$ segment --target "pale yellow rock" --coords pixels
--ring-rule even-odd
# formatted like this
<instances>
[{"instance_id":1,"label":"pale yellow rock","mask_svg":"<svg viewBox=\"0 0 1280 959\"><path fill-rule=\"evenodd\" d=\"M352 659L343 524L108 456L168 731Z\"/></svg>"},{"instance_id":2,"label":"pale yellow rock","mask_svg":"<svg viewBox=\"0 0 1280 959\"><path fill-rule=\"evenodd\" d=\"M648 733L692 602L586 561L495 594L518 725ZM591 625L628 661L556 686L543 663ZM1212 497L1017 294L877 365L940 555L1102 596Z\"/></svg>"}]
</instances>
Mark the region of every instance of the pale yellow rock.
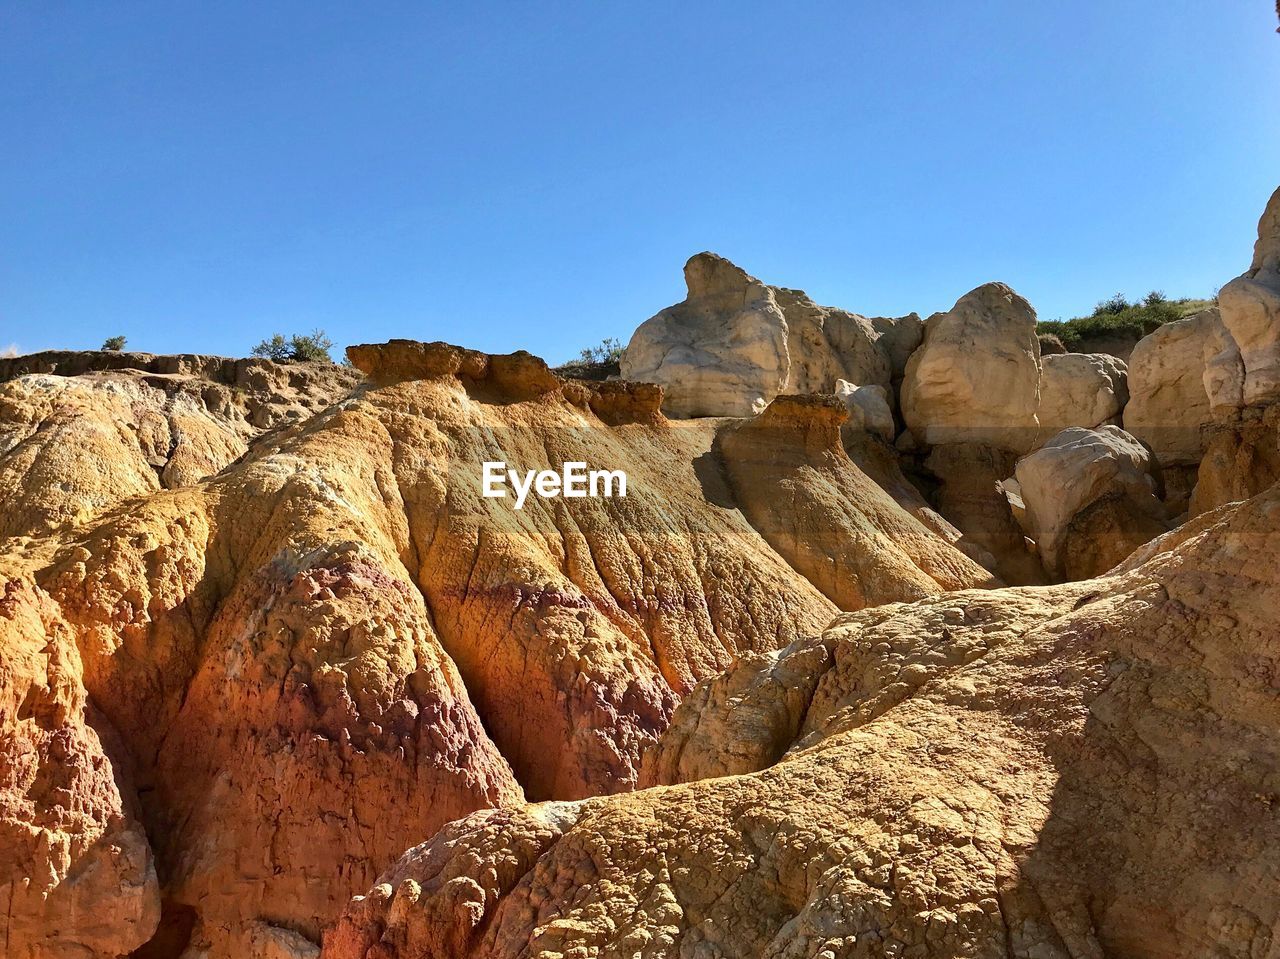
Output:
<instances>
[{"instance_id":1,"label":"pale yellow rock","mask_svg":"<svg viewBox=\"0 0 1280 959\"><path fill-rule=\"evenodd\" d=\"M131 497L187 485L214 474L245 453L251 443L269 429L311 415L351 388L358 378L356 372L331 364L280 364L265 360L233 360L201 356L154 356L149 354L48 352L0 360L0 491L0 537L41 534L89 520Z\"/></svg>"},{"instance_id":2,"label":"pale yellow rock","mask_svg":"<svg viewBox=\"0 0 1280 959\"><path fill-rule=\"evenodd\" d=\"M837 379L834 393L845 405L849 415L849 428L873 434L890 443L894 441L896 429L888 394L882 385L859 386L842 379Z\"/></svg>"},{"instance_id":3,"label":"pale yellow rock","mask_svg":"<svg viewBox=\"0 0 1280 959\"><path fill-rule=\"evenodd\" d=\"M1247 405L1270 402L1280 398L1280 188L1272 196L1259 222L1258 237L1250 270L1223 286L1218 295L1223 323L1239 350L1244 374L1241 401Z\"/></svg>"},{"instance_id":4,"label":"pale yellow rock","mask_svg":"<svg viewBox=\"0 0 1280 959\"><path fill-rule=\"evenodd\" d=\"M644 322L634 333L621 359L623 379L660 384L665 389L664 412L681 417L754 415L781 393L831 393L838 378L887 388L900 377L908 355L919 342L921 323L914 314L896 319L867 317L816 304L801 291L769 286L716 254L700 253L684 265L688 297Z\"/></svg>"},{"instance_id":5,"label":"pale yellow rock","mask_svg":"<svg viewBox=\"0 0 1280 959\"><path fill-rule=\"evenodd\" d=\"M1107 354L1062 353L1042 356L1042 366L1038 415L1041 443L1070 427L1092 428L1108 424L1118 424L1129 395L1127 385L1127 368L1125 362Z\"/></svg>"},{"instance_id":6,"label":"pale yellow rock","mask_svg":"<svg viewBox=\"0 0 1280 959\"><path fill-rule=\"evenodd\" d=\"M901 398L903 417L916 439L925 445L962 444L989 446L1019 453L1032 449L1037 438L1041 364L1035 312L1027 301L1003 283L988 283L961 297L950 311L933 315L926 323L923 344L913 353L905 369Z\"/></svg>"},{"instance_id":7,"label":"pale yellow rock","mask_svg":"<svg viewBox=\"0 0 1280 959\"><path fill-rule=\"evenodd\" d=\"M1190 317L1163 325L1138 342L1130 357L1128 367L1129 401L1124 410L1123 428L1149 447L1161 467L1198 464L1205 448L1204 428L1212 419L1209 397L1205 384L1207 353L1220 342L1221 322L1218 309L1212 308Z\"/></svg>"},{"instance_id":8,"label":"pale yellow rock","mask_svg":"<svg viewBox=\"0 0 1280 959\"><path fill-rule=\"evenodd\" d=\"M857 470L840 444L841 403L825 396L818 417L670 423L660 412L662 390L649 384L562 381L526 352L496 357L439 344L399 341L349 350L365 377L300 421L253 433L239 459L192 483L164 489L149 454L168 453L180 401L157 407L155 375L179 377L173 396L224 395L201 369L170 373L87 370L23 375L7 384L0 428L24 431L6 460L36 448L35 464L67 463L67 487L0 488L23 534L0 543L0 937L7 959L114 959L146 944L151 954L226 959L309 956L350 895L368 888L408 845L479 809L511 807L527 798L573 799L634 789L645 748L658 740L682 694L747 654L769 652L821 629L839 609L981 583L990 577ZM628 473L628 496L576 499L533 497L523 505L480 495L484 461L530 470L579 461ZM66 415L80 436L109 424L108 441L58 459L46 436ZM95 501L88 456L105 476L152 475L146 488ZM457 910L469 912L481 878L451 886ZM829 544L842 570L815 561ZM232 414L193 413L240 428ZM0 474L20 485L32 470Z\"/></svg>"},{"instance_id":9,"label":"pale yellow rock","mask_svg":"<svg viewBox=\"0 0 1280 959\"><path fill-rule=\"evenodd\" d=\"M1020 519L1029 537L1033 539L1047 571L1057 579L1078 580L1100 575L1116 565L1139 546L1169 529L1162 504L1155 494L1156 485L1151 475L1150 453L1133 437L1117 427L1108 425L1095 430L1072 428L1062 431L1037 451L1019 460L1016 467L1016 490L1024 510Z\"/></svg>"}]
</instances>

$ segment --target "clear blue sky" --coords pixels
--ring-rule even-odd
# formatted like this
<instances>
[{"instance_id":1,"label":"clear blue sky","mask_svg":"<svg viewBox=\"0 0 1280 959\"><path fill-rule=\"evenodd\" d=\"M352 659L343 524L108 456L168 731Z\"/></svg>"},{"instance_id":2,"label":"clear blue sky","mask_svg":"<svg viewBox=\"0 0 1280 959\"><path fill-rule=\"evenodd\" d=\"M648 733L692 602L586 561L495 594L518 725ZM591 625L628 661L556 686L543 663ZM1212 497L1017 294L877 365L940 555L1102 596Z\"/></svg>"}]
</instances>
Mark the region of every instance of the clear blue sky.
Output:
<instances>
[{"instance_id":1,"label":"clear blue sky","mask_svg":"<svg viewBox=\"0 0 1280 959\"><path fill-rule=\"evenodd\" d=\"M1004 279L1033 301L1044 319L1080 313L1113 291L1206 295L1247 266L1257 218L1280 177L1280 43L1272 0L1139 0L768 3L4 3L0 20L0 349L96 348L106 335L124 333L134 349L242 354L266 334L323 327L341 344L398 337L442 339L497 352L526 348L557 362L609 334L625 339L640 321L683 296L681 265L695 251L714 249L768 282L807 289L818 301L870 314L931 313L985 280Z\"/></svg>"}]
</instances>

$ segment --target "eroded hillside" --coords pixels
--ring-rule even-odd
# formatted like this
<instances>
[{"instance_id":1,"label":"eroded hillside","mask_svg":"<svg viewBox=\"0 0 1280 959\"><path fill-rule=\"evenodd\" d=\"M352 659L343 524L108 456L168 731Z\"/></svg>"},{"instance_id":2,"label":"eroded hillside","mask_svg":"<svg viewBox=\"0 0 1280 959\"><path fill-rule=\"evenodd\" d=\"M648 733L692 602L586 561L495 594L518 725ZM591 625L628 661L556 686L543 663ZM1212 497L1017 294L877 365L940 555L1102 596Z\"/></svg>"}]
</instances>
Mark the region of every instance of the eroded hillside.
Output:
<instances>
[{"instance_id":1,"label":"eroded hillside","mask_svg":"<svg viewBox=\"0 0 1280 959\"><path fill-rule=\"evenodd\" d=\"M837 611L990 582L990 575L867 480L838 442L843 409L802 407L770 427L768 450L733 441L738 422L672 423L660 414L661 390L641 385L562 382L528 354L492 357L438 344L398 343L350 351L367 378L311 416L265 432L202 463L202 480L160 488L138 425L157 415L147 371L54 380L45 374L22 376L5 386L24 418L31 468L11 472L19 484L39 470L73 477L64 499L32 484L6 499L5 523L26 534L1 556L0 656L6 780L0 784L8 945L16 956L124 953L146 942L175 956L187 943L216 955L258 954L270 941L308 942L409 845L468 812L536 799L574 799L635 788L642 754L666 728L681 694L750 651L769 651L821 630ZM627 470L633 494L617 499L532 499L522 507L479 495L482 461L533 467L576 460ZM828 549L831 523L859 560L833 580L799 557ZM798 503L784 535L759 527L769 491ZM744 456L771 468L739 506ZM203 412L209 435L234 436L238 418ZM62 422L99 443L59 441ZM65 513L41 512L45 501L76 503ZM167 425L185 441L195 432L171 418ZM42 407L30 399L48 389L58 401ZM200 383L185 380L175 391L189 397Z\"/></svg>"},{"instance_id":2,"label":"eroded hillside","mask_svg":"<svg viewBox=\"0 0 1280 959\"><path fill-rule=\"evenodd\" d=\"M0 365L0 942L17 959L299 957L332 959L643 957L1267 957L1276 950L1277 610L1280 605L1280 191L1262 216L1251 267L1222 289L1219 304L1144 338L1129 359L1040 352L1033 306L1004 283L985 283L930 318L866 318L763 283L711 253L687 263L688 297L640 326L620 365L662 382L561 380L539 358L404 340L348 348L354 367L124 354L37 354ZM627 475L627 496L486 496L486 463L522 474L572 463Z\"/></svg>"}]
</instances>

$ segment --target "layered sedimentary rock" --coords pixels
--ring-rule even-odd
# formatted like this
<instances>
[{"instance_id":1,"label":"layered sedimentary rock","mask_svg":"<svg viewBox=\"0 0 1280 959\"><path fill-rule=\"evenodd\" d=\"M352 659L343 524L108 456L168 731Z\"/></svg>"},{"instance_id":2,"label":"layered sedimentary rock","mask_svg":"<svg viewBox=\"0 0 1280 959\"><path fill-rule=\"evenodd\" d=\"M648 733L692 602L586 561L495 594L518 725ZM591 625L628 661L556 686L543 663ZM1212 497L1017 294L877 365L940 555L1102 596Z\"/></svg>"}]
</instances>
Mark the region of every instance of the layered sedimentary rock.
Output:
<instances>
[{"instance_id":1,"label":"layered sedimentary rock","mask_svg":"<svg viewBox=\"0 0 1280 959\"><path fill-rule=\"evenodd\" d=\"M0 360L0 491L0 537L45 533L89 520L130 497L191 484L215 473L244 454L253 440L270 428L311 415L353 387L357 373L331 364L280 364L265 360L233 360L201 356L155 356L147 354L50 352Z\"/></svg>"},{"instance_id":2,"label":"layered sedimentary rock","mask_svg":"<svg viewBox=\"0 0 1280 959\"><path fill-rule=\"evenodd\" d=\"M1061 432L1038 450L1018 461L1015 474L1023 507L1026 534L1034 540L1047 572L1056 579L1079 580L1101 575L1131 554L1136 548L1168 530L1164 507L1156 495L1149 452L1134 438L1116 426L1105 426L1095 430L1071 428Z\"/></svg>"},{"instance_id":3,"label":"layered sedimentary rock","mask_svg":"<svg viewBox=\"0 0 1280 959\"><path fill-rule=\"evenodd\" d=\"M661 384L665 391L664 411L674 416L747 416L760 412L774 397L784 393L831 393L838 377L864 385L892 386L920 338L920 319L913 314L899 319L865 317L816 304L801 291L768 286L716 254L700 253L685 263L686 299L647 320L636 330L620 361L623 379Z\"/></svg>"},{"instance_id":4,"label":"layered sedimentary rock","mask_svg":"<svg viewBox=\"0 0 1280 959\"><path fill-rule=\"evenodd\" d=\"M1280 481L1280 401L1233 409L1214 418L1207 430L1207 448L1197 471L1196 485L1191 497L1189 512L1193 516L1226 504L1250 498Z\"/></svg>"},{"instance_id":5,"label":"layered sedimentary rock","mask_svg":"<svg viewBox=\"0 0 1280 959\"><path fill-rule=\"evenodd\" d=\"M753 656L690 694L645 770L648 781L673 784L628 795L476 813L410 851L357 901L325 939L325 959L710 955L763 957L1082 957L1259 956L1271 950L1279 917L1280 823L1273 810L1280 771L1273 663L1280 654L1273 620L1280 597L1280 491L1273 489L1240 507L1202 517L1191 527L1158 540L1107 579L1055 587L960 593L843 616L817 638L804 639L778 653Z\"/></svg>"},{"instance_id":6,"label":"layered sedimentary rock","mask_svg":"<svg viewBox=\"0 0 1280 959\"><path fill-rule=\"evenodd\" d=\"M1251 269L1221 289L1220 300L1222 326L1206 346L1205 386L1213 420L1206 429L1205 450L1191 502L1192 515L1257 493L1280 478L1280 311L1280 191L1276 191L1261 219Z\"/></svg>"},{"instance_id":7,"label":"layered sedimentary rock","mask_svg":"<svg viewBox=\"0 0 1280 959\"><path fill-rule=\"evenodd\" d=\"M127 499L52 518L12 511L29 535L0 552L0 902L0 938L16 959L123 955L149 941L150 954L264 957L313 953L322 927L406 847L470 811L628 790L638 781L641 754L665 729L680 696L745 653L771 650L821 630L838 610L988 581L988 574L913 518L855 467L839 445L843 405L827 396L818 414L763 416L758 434L736 424L667 422L656 385L562 381L528 353L493 357L443 345L400 341L349 350L364 380L311 418L254 436L236 463L190 485L126 491ZM628 497L526 500L482 496L482 462L529 470L579 461L628 473ZM128 415L151 415L149 399L101 413L122 432L90 451L122 474L147 456ZM134 399L150 381L90 373L84 388ZM42 378L23 377L16 418L25 417ZM826 550L841 558L838 573L815 558Z\"/></svg>"},{"instance_id":8,"label":"layered sedimentary rock","mask_svg":"<svg viewBox=\"0 0 1280 959\"><path fill-rule=\"evenodd\" d=\"M787 396L777 397L760 416L724 430L717 443L736 502L773 548L843 610L917 598L944 590L994 584L991 575L911 515L852 462L841 442L840 427L849 414L836 396Z\"/></svg>"},{"instance_id":9,"label":"layered sedimentary rock","mask_svg":"<svg viewBox=\"0 0 1280 959\"><path fill-rule=\"evenodd\" d=\"M1089 429L1108 424L1117 424L1128 400L1127 367L1123 361L1107 354L1061 353L1042 357L1042 366L1038 415L1041 443L1066 429L1076 427Z\"/></svg>"},{"instance_id":10,"label":"layered sedimentary rock","mask_svg":"<svg viewBox=\"0 0 1280 959\"><path fill-rule=\"evenodd\" d=\"M902 415L916 440L928 446L951 444L980 445L1020 453L1033 448L1038 432L1037 412L1040 394L1041 362L1035 312L1027 301L1003 283L988 283L961 297L949 312L932 315L926 323L923 344L912 354L905 369L901 397Z\"/></svg>"},{"instance_id":11,"label":"layered sedimentary rock","mask_svg":"<svg viewBox=\"0 0 1280 959\"><path fill-rule=\"evenodd\" d=\"M976 444L943 444L933 448L924 462L936 485L933 496L938 512L963 535L961 543L979 552L970 554L985 557L985 564L1007 584L1030 585L1046 582L1046 575L1038 555L1017 522L1001 484L1014 471L1018 456L1007 450Z\"/></svg>"}]
</instances>

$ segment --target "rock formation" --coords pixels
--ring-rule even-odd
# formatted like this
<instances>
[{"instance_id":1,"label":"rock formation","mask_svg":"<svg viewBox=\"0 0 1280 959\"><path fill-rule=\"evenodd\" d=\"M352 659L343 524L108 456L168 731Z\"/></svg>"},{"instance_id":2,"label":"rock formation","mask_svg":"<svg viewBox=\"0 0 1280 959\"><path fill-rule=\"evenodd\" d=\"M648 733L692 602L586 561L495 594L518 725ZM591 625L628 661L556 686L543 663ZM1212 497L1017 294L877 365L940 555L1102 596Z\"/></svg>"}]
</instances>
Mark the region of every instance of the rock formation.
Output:
<instances>
[{"instance_id":1,"label":"rock formation","mask_svg":"<svg viewBox=\"0 0 1280 959\"><path fill-rule=\"evenodd\" d=\"M738 505L771 546L841 609L853 609L916 598L939 592L993 583L991 575L908 513L851 461L841 442L840 427L848 413L839 398L824 396L782 396L774 400L762 415L723 432L717 445Z\"/></svg>"},{"instance_id":2,"label":"rock formation","mask_svg":"<svg viewBox=\"0 0 1280 959\"><path fill-rule=\"evenodd\" d=\"M515 806L525 798L566 800L633 789L644 749L663 732L681 695L751 651L768 651L821 630L838 610L989 582L990 575L900 507L852 464L839 443L844 407L833 397L774 410L748 426L702 421L673 428L661 414L661 389L640 383L562 381L531 355L489 356L443 345L397 341L349 350L365 378L347 392L306 419L241 434L243 406L199 405L195 397L224 399L222 385L196 373L127 372L23 375L6 385L7 463L55 463L74 473L65 510L53 486L3 491L17 537L0 552L0 900L6 904L0 938L15 959L148 954L220 957L306 955L341 906L414 842L474 810ZM627 471L632 492L627 498L531 499L521 508L480 495L482 461L532 468L576 460ZM239 436L242 440L165 488L164 437ZM106 437L77 453L51 440L67 421L79 433ZM89 483L88 467L99 458L105 476L139 476L136 485ZM30 483L34 466L1 473L6 482Z\"/></svg>"},{"instance_id":3,"label":"rock formation","mask_svg":"<svg viewBox=\"0 0 1280 959\"><path fill-rule=\"evenodd\" d=\"M1280 822L1273 809L1280 770L1272 663L1278 655L1274 613L1280 599L1280 491L1274 490L1157 541L1107 579L1055 587L959 593L842 616L825 632L772 654L754 655L690 693L645 770L649 782L673 784L626 795L474 813L408 853L358 900L325 939L324 959L598 956L920 957L1245 956L1267 954L1280 914L1273 878L1280 868Z\"/></svg>"},{"instance_id":4,"label":"rock formation","mask_svg":"<svg viewBox=\"0 0 1280 959\"><path fill-rule=\"evenodd\" d=\"M1223 287L1219 293L1222 322L1237 345L1243 366L1242 401L1250 405L1280 400L1280 189L1273 195L1260 221L1253 260L1249 270Z\"/></svg>"},{"instance_id":5,"label":"rock formation","mask_svg":"<svg viewBox=\"0 0 1280 959\"><path fill-rule=\"evenodd\" d=\"M253 440L268 429L312 415L355 385L357 373L331 364L279 364L266 360L232 360L200 356L153 356L148 354L47 352L0 361L0 537L46 533L93 518L128 498L191 484L218 471L244 454Z\"/></svg>"},{"instance_id":6,"label":"rock formation","mask_svg":"<svg viewBox=\"0 0 1280 959\"><path fill-rule=\"evenodd\" d=\"M1079 580L1102 575L1131 554L1136 548L1168 530L1163 503L1156 497L1149 452L1134 438L1116 426L1107 425L1095 430L1072 428L1062 431L1037 451L1019 460L1016 467L1017 492L1022 500L1026 534L1034 540L1047 572L1057 579Z\"/></svg>"},{"instance_id":7,"label":"rock formation","mask_svg":"<svg viewBox=\"0 0 1280 959\"><path fill-rule=\"evenodd\" d=\"M1194 516L1225 504L1250 498L1280 481L1280 402L1233 409L1215 419L1208 429L1207 449L1198 469L1196 485L1190 500L1190 515Z\"/></svg>"},{"instance_id":8,"label":"rock formation","mask_svg":"<svg viewBox=\"0 0 1280 959\"><path fill-rule=\"evenodd\" d=\"M801 291L768 286L722 257L702 252L685 263L688 298L645 321L635 332L621 359L623 379L657 383L665 389L664 411L673 416L745 416L759 413L774 397L784 393L831 393L838 377L863 385L891 386L920 339L920 321L914 314L899 319L870 318L815 304Z\"/></svg>"},{"instance_id":9,"label":"rock formation","mask_svg":"<svg viewBox=\"0 0 1280 959\"><path fill-rule=\"evenodd\" d=\"M1029 542L1015 518L1001 482L1013 473L1018 457L1010 451L980 444L955 443L935 446L924 461L925 467L936 484L932 497L939 513L962 534L961 544L975 551L970 555L990 557L985 564L1005 582L1016 585L1031 585L1047 582L1046 575L1033 543Z\"/></svg>"},{"instance_id":10,"label":"rock formation","mask_svg":"<svg viewBox=\"0 0 1280 959\"><path fill-rule=\"evenodd\" d=\"M1121 414L1128 400L1127 367L1123 361L1107 354L1062 353L1043 356L1038 414L1040 443L1071 427L1092 428L1108 424L1119 424Z\"/></svg>"},{"instance_id":11,"label":"rock formation","mask_svg":"<svg viewBox=\"0 0 1280 959\"><path fill-rule=\"evenodd\" d=\"M1206 430L1206 450L1198 471L1196 487L1190 503L1192 515L1257 494L1280 479L1280 313L1280 191L1276 191L1261 219L1251 269L1221 289L1220 300L1222 327L1206 347L1205 388L1209 398L1212 420Z\"/></svg>"},{"instance_id":12,"label":"rock formation","mask_svg":"<svg viewBox=\"0 0 1280 959\"><path fill-rule=\"evenodd\" d=\"M1038 432L1037 411L1039 404L1041 363L1035 313L1028 302L1003 283L988 283L961 297L949 312L932 315L926 323L923 342L907 362L902 389L902 414L916 440L929 446L949 444L983 445L1019 453L1032 449Z\"/></svg>"},{"instance_id":13,"label":"rock formation","mask_svg":"<svg viewBox=\"0 0 1280 959\"><path fill-rule=\"evenodd\" d=\"M887 390L881 386L858 386L842 379L836 379L835 394L845 404L849 417L849 428L873 434L892 444L895 437L896 428Z\"/></svg>"},{"instance_id":14,"label":"rock formation","mask_svg":"<svg viewBox=\"0 0 1280 959\"><path fill-rule=\"evenodd\" d=\"M1134 349L1128 364L1129 401L1124 410L1123 423L1125 430L1138 438L1150 448L1162 468L1198 464L1205 448L1204 426L1211 421L1210 402L1205 386L1206 356L1219 341L1221 322L1218 309L1210 309L1190 317L1163 325L1140 341Z\"/></svg>"},{"instance_id":15,"label":"rock formation","mask_svg":"<svg viewBox=\"0 0 1280 959\"><path fill-rule=\"evenodd\" d=\"M129 354L46 354L0 361L0 941L5 959L577 959L647 957L1072 959L1271 956L1280 924L1280 712L1276 706L1280 581L1280 370L1273 343L1280 262L1280 207L1273 197L1250 271L1224 291L1222 308L1162 329L1134 350L1126 407L1124 365L1096 356L1041 355L1031 306L1001 283L980 287L928 322L861 318L762 283L709 253L688 262L689 298L642 325L628 349L623 372L659 381L561 379L529 353L494 355L406 339L348 349L355 368ZM628 495L570 497L554 471L577 463L626 473ZM544 496L488 496L487 466L556 481Z\"/></svg>"}]
</instances>

